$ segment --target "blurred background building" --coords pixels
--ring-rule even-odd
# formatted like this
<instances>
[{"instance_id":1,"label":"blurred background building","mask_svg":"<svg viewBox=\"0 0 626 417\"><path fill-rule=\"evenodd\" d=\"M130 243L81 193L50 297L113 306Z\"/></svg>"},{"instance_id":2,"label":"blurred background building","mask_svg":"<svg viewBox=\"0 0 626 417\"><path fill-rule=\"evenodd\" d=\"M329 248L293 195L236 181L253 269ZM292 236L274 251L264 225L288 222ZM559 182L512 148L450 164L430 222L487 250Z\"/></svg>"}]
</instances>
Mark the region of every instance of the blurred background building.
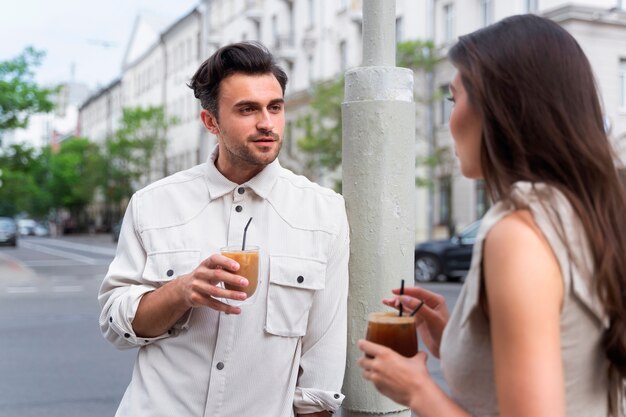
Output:
<instances>
[{"instance_id":1,"label":"blurred background building","mask_svg":"<svg viewBox=\"0 0 626 417\"><path fill-rule=\"evenodd\" d=\"M311 170L297 143L304 131L298 121L309 112L313 87L323 82L340 79L345 71L361 64L362 44L362 0L204 0L188 13L170 22L159 21L148 15L138 15L118 77L107 86L88 97L78 109L77 124L80 135L98 142L105 142L119 126L123 107L163 106L166 115L175 117L178 122L168 129L165 154L156 158L149 180L204 162L215 141L198 120L199 104L186 84L200 64L219 47L232 42L248 40L259 40L273 52L290 79L286 93L287 121L281 164L331 187L331 172L323 168ZM489 205L483 182L463 178L454 157L448 123L451 105L445 98L454 69L445 58L448 49L460 36L513 14L534 13L553 19L574 35L592 63L603 100L607 128L623 163L626 162L626 0L588 0L582 3L552 0L396 0L396 41L425 40L434 42L434 53L443 59L431 70L415 70L416 102L416 150L420 158L438 151L440 157L437 165L416 164L416 176L427 179L428 186L416 186L417 212L416 240L447 235L481 217ZM393 138L380 137L392 145Z\"/></svg>"}]
</instances>

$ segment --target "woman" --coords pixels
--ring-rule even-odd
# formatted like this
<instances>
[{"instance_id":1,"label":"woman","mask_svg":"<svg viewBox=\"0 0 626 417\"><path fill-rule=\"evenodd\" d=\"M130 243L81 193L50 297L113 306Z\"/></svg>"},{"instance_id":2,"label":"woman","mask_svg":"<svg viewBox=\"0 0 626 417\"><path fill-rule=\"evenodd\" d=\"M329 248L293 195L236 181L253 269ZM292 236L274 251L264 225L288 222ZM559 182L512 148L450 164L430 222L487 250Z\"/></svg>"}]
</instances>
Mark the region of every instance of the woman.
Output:
<instances>
[{"instance_id":1,"label":"woman","mask_svg":"<svg viewBox=\"0 0 626 417\"><path fill-rule=\"evenodd\" d=\"M494 204L483 219L474 250L472 265L454 310L449 316L443 297L420 288L405 289L404 295L382 301L387 305L412 309L423 299L417 322L419 334L432 354L440 359L451 397L442 391L427 372L425 352L407 359L382 346L359 340L359 346L366 355L359 360L365 378L372 381L382 393L409 407L421 417L440 416L478 416L587 417L623 415L624 384L626 373L626 199L604 128L602 113L590 64L574 38L554 22L534 15L514 16L461 38L448 54L457 71L450 88L454 107L449 121L463 176L470 178L484 178Z\"/></svg>"}]
</instances>

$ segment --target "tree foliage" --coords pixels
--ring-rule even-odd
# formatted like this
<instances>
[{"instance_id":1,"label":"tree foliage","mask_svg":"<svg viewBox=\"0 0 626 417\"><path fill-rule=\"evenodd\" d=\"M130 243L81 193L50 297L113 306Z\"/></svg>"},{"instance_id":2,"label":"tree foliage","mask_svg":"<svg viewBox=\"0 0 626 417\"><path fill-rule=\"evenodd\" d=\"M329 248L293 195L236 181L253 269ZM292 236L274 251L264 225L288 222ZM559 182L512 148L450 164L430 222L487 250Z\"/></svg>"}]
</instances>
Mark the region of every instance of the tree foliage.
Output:
<instances>
[{"instance_id":1,"label":"tree foliage","mask_svg":"<svg viewBox=\"0 0 626 417\"><path fill-rule=\"evenodd\" d=\"M303 135L298 142L298 146L307 156L307 169L317 164L332 173L341 165L342 155L342 129L341 110L344 94L344 81L343 77L337 80L318 84L313 87L308 114L298 119L297 126L302 129ZM335 180L335 189L339 192L341 185L340 180Z\"/></svg>"},{"instance_id":2,"label":"tree foliage","mask_svg":"<svg viewBox=\"0 0 626 417\"><path fill-rule=\"evenodd\" d=\"M106 142L104 152L105 165L104 169L105 177L103 184L105 197L108 202L118 204L130 197L140 182L151 182L154 170L162 177L169 175L166 153L166 133L168 128L178 121L174 118L166 118L163 107L134 108L123 109L122 123L120 128ZM161 165L153 169L157 163Z\"/></svg>"},{"instance_id":3,"label":"tree foliage","mask_svg":"<svg viewBox=\"0 0 626 417\"><path fill-rule=\"evenodd\" d=\"M307 168L311 169L312 165L320 166L328 172L335 172L341 164L342 140L341 107L344 95L344 79L318 84L312 89L309 113L298 120L298 126L305 133L298 143L299 147L307 156ZM441 60L432 41L415 40L397 43L397 65L417 71L432 72ZM435 146L430 155L418 158L417 164L433 167L445 165L450 158L450 151L448 147L439 147ZM436 93L429 97L415 97L416 101L424 102L430 105L439 98ZM431 180L423 178L416 178L416 184L420 186L430 186ZM340 180L336 180L335 190L339 190L341 186Z\"/></svg>"},{"instance_id":4,"label":"tree foliage","mask_svg":"<svg viewBox=\"0 0 626 417\"><path fill-rule=\"evenodd\" d=\"M45 54L29 46L18 56L10 60L0 62L0 132L5 130L26 127L30 116L34 113L47 112L53 110L53 105L49 97L54 91L46 88L40 88L34 80L33 68L39 66Z\"/></svg>"},{"instance_id":5,"label":"tree foliage","mask_svg":"<svg viewBox=\"0 0 626 417\"><path fill-rule=\"evenodd\" d=\"M81 212L92 200L96 186L101 182L102 160L98 146L86 138L74 137L61 142L59 153L50 153L50 169L51 177L49 181L49 188L52 195L52 206L66 208L74 214Z\"/></svg>"},{"instance_id":6,"label":"tree foliage","mask_svg":"<svg viewBox=\"0 0 626 417\"><path fill-rule=\"evenodd\" d=\"M441 59L438 57L434 43L431 41L414 40L397 43L396 61L398 66L408 68L415 70L433 71Z\"/></svg>"},{"instance_id":7,"label":"tree foliage","mask_svg":"<svg viewBox=\"0 0 626 417\"><path fill-rule=\"evenodd\" d=\"M151 174L162 176L168 175L166 164L162 164L154 171L155 160L165 160L166 131L176 120L166 118L162 107L124 109L120 129L101 146L85 138L71 137L61 142L58 150L53 151L50 146L37 150L27 145L15 144L0 150L0 216L13 216L24 213L40 219L57 209L68 209L80 229L85 227L85 208L94 201L97 190L101 189L107 203L116 207L115 213L119 213L121 204L127 200L140 184L151 181Z\"/></svg>"},{"instance_id":8,"label":"tree foliage","mask_svg":"<svg viewBox=\"0 0 626 417\"><path fill-rule=\"evenodd\" d=\"M0 216L12 216L24 212L31 213L35 216L42 216L46 214L50 205L50 195L45 186L47 171L42 153L38 153L31 147L20 144L14 144L4 150L0 155Z\"/></svg>"},{"instance_id":9,"label":"tree foliage","mask_svg":"<svg viewBox=\"0 0 626 417\"><path fill-rule=\"evenodd\" d=\"M436 67L443 59L437 52L437 49L432 41L414 40L398 43L397 48L397 65L430 75L432 84L433 73ZM437 138L436 131L433 127L432 132L425 134L426 140L431 141L429 152L425 155L417 156L416 165L426 167L431 171L435 169L439 169L443 175L447 174L451 171L454 161L452 152L449 146L439 144ZM431 108L431 114L432 116L434 103L441 100L441 95L435 88L428 90L422 95L416 95L415 101L423 103ZM423 187L431 187L434 185L430 174L426 177L416 177L416 185ZM431 119L430 123L434 125L435 121ZM433 137L427 137L429 134Z\"/></svg>"}]
</instances>

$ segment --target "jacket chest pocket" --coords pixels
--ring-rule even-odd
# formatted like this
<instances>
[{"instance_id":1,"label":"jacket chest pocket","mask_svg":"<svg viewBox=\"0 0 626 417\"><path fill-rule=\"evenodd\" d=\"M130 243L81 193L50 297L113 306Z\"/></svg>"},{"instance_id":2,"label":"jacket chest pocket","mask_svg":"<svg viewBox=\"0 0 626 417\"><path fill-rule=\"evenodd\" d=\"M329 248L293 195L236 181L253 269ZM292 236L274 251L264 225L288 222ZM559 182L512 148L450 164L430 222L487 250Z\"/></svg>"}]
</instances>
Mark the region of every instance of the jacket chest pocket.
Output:
<instances>
[{"instance_id":1,"label":"jacket chest pocket","mask_svg":"<svg viewBox=\"0 0 626 417\"><path fill-rule=\"evenodd\" d=\"M173 251L156 252L148 254L143 274L143 278L149 281L160 285L177 277L188 273L192 271L199 265L200 259L200 250L175 250Z\"/></svg>"},{"instance_id":2,"label":"jacket chest pocket","mask_svg":"<svg viewBox=\"0 0 626 417\"><path fill-rule=\"evenodd\" d=\"M307 328L308 316L313 300L316 291L324 290L325 280L326 262L321 260L281 255L270 256L269 281L266 323L265 330L269 333L280 336L291 337L297 337L305 335Z\"/></svg>"}]
</instances>

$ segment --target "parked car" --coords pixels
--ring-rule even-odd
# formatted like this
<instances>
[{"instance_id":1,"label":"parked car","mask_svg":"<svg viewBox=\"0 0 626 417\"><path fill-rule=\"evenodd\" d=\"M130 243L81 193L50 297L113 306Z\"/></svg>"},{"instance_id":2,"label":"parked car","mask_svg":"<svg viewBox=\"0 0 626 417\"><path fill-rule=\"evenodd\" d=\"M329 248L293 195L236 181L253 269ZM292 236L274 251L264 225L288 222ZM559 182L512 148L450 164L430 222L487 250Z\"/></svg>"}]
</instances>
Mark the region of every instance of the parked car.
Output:
<instances>
[{"instance_id":1,"label":"parked car","mask_svg":"<svg viewBox=\"0 0 626 417\"><path fill-rule=\"evenodd\" d=\"M35 229L37 225L36 221L32 219L26 219L28 218L24 219L20 219L17 221L18 231L19 229L19 234L23 236L35 235Z\"/></svg>"},{"instance_id":2,"label":"parked car","mask_svg":"<svg viewBox=\"0 0 626 417\"><path fill-rule=\"evenodd\" d=\"M50 235L50 231L49 228L46 224L39 222L37 222L34 229L34 235L37 236L42 237L46 237Z\"/></svg>"},{"instance_id":3,"label":"parked car","mask_svg":"<svg viewBox=\"0 0 626 417\"><path fill-rule=\"evenodd\" d=\"M476 221L451 238L450 239L432 240L417 244L415 250L415 280L421 282L427 282L437 280L460 280L464 278L470 267L473 248L477 233L480 225L480 221Z\"/></svg>"},{"instance_id":4,"label":"parked car","mask_svg":"<svg viewBox=\"0 0 626 417\"><path fill-rule=\"evenodd\" d=\"M12 218L6 217L0 217L0 244L8 245L13 247L17 246L18 233L17 226L16 222Z\"/></svg>"}]
</instances>

